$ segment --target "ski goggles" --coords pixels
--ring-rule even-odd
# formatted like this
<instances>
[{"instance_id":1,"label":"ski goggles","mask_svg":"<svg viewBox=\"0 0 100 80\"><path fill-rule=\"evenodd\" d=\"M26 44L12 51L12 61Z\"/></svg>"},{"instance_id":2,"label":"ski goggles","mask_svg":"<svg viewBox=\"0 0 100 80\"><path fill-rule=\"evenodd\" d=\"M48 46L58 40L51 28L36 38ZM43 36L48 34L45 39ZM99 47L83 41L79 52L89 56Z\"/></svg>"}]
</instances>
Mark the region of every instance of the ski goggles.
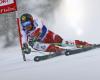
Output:
<instances>
[{"instance_id":1,"label":"ski goggles","mask_svg":"<svg viewBox=\"0 0 100 80\"><path fill-rule=\"evenodd\" d=\"M25 21L27 22L22 23L22 25L24 28L31 25L31 22L29 21Z\"/></svg>"}]
</instances>

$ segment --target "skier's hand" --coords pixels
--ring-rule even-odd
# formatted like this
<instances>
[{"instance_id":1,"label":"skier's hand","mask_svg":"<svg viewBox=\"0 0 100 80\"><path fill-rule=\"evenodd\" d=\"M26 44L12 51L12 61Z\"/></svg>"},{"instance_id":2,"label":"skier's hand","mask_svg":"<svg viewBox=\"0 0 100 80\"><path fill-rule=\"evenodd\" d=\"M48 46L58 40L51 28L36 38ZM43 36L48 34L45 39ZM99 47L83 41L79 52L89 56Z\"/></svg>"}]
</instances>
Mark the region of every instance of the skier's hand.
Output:
<instances>
[{"instance_id":1,"label":"skier's hand","mask_svg":"<svg viewBox=\"0 0 100 80\"><path fill-rule=\"evenodd\" d=\"M33 47L35 42L36 42L38 41L34 38L32 39L30 39L28 43L29 45L29 46Z\"/></svg>"},{"instance_id":2,"label":"skier's hand","mask_svg":"<svg viewBox=\"0 0 100 80\"><path fill-rule=\"evenodd\" d=\"M22 52L26 54L30 54L31 50L28 46L27 42L26 44L25 42L22 47Z\"/></svg>"}]
</instances>

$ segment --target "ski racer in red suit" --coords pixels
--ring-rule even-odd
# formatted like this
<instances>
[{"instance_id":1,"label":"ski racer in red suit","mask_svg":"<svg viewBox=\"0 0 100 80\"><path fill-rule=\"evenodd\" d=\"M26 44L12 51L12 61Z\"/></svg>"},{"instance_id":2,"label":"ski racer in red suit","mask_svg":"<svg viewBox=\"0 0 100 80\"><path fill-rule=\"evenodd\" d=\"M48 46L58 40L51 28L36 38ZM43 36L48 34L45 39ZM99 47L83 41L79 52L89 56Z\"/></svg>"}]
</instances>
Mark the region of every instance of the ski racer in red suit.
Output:
<instances>
[{"instance_id":1,"label":"ski racer in red suit","mask_svg":"<svg viewBox=\"0 0 100 80\"><path fill-rule=\"evenodd\" d=\"M42 22L37 19L34 19L31 14L25 13L27 14L23 14L20 19L21 20L22 30L21 29L22 33L21 32L22 36L22 46L23 44L22 48L22 52L23 51L28 54L29 52L30 54L30 50L27 49L29 49L28 45L32 47L34 49L39 51L50 52L56 52L63 51L66 50L62 47L65 46L61 44L67 44L65 45L69 44L72 44L77 47L79 48L82 47L90 45L91 44L86 43L88 42L84 42L77 40L76 40L72 42L67 41L63 40L63 38L57 34L56 34L50 30L48 30L46 26Z\"/></svg>"}]
</instances>

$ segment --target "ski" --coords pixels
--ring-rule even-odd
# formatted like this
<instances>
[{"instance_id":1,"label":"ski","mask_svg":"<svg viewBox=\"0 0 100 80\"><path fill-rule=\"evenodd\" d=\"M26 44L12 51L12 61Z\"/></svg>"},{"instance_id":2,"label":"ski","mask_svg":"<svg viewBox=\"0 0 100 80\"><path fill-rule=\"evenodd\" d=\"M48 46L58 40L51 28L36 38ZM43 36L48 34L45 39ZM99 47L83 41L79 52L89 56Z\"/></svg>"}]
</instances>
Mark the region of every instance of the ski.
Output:
<instances>
[{"instance_id":1,"label":"ski","mask_svg":"<svg viewBox=\"0 0 100 80\"><path fill-rule=\"evenodd\" d=\"M41 61L45 60L56 57L62 55L62 53L51 53L53 54L49 54L41 56L36 56L34 57L34 61L38 62Z\"/></svg>"},{"instance_id":2,"label":"ski","mask_svg":"<svg viewBox=\"0 0 100 80\"><path fill-rule=\"evenodd\" d=\"M49 59L63 55L67 55L66 56L77 54L80 53L94 49L99 48L100 48L100 44L96 44L98 45L94 45L89 47L76 49L71 50L73 49L66 49L66 52L64 53L58 52L60 53L54 53L46 55L40 56L36 56L34 57L34 61L38 62L41 61Z\"/></svg>"},{"instance_id":3,"label":"ski","mask_svg":"<svg viewBox=\"0 0 100 80\"><path fill-rule=\"evenodd\" d=\"M68 50L69 51L65 53L66 56L71 55L77 54L80 53L91 50L98 48L100 48L100 44L96 44L98 45L93 45L89 47L76 49L72 50L70 50L72 49Z\"/></svg>"}]
</instances>

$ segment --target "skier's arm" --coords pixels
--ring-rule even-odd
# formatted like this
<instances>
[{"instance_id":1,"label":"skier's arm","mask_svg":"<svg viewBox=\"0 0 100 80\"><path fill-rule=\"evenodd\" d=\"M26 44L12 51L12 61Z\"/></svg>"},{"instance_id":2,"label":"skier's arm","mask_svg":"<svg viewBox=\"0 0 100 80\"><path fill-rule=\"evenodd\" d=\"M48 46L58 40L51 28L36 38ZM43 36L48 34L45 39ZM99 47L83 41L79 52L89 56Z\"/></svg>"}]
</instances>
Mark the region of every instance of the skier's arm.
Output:
<instances>
[{"instance_id":1,"label":"skier's arm","mask_svg":"<svg viewBox=\"0 0 100 80\"><path fill-rule=\"evenodd\" d=\"M31 50L28 46L27 34L26 33L23 29L22 32L22 52L28 54L32 51Z\"/></svg>"},{"instance_id":2,"label":"skier's arm","mask_svg":"<svg viewBox=\"0 0 100 80\"><path fill-rule=\"evenodd\" d=\"M22 37L22 44L27 43L27 35L25 31L23 30L21 31Z\"/></svg>"}]
</instances>

